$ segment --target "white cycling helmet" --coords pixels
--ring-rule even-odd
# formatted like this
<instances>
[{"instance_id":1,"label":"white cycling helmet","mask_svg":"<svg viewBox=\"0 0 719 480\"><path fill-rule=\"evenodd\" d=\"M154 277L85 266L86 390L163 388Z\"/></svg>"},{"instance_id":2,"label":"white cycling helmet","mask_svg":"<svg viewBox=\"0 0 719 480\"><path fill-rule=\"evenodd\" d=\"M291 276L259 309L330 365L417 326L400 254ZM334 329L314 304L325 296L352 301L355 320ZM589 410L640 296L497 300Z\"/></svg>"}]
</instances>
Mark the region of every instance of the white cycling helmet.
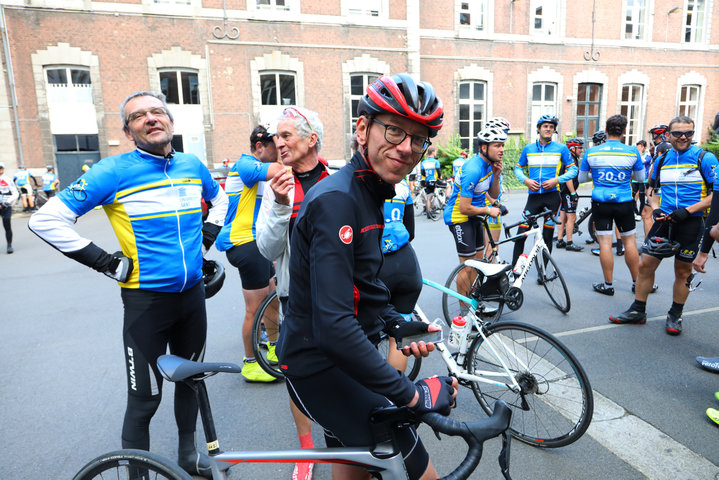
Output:
<instances>
[{"instance_id":1,"label":"white cycling helmet","mask_svg":"<svg viewBox=\"0 0 719 480\"><path fill-rule=\"evenodd\" d=\"M487 128L494 127L498 128L506 132L510 130L510 125L509 121L502 117L493 117L487 121L485 125L485 129Z\"/></svg>"},{"instance_id":2,"label":"white cycling helmet","mask_svg":"<svg viewBox=\"0 0 719 480\"><path fill-rule=\"evenodd\" d=\"M498 142L504 144L507 140L508 136L502 129L495 127L486 127L477 134L477 139L480 144L486 144Z\"/></svg>"}]
</instances>

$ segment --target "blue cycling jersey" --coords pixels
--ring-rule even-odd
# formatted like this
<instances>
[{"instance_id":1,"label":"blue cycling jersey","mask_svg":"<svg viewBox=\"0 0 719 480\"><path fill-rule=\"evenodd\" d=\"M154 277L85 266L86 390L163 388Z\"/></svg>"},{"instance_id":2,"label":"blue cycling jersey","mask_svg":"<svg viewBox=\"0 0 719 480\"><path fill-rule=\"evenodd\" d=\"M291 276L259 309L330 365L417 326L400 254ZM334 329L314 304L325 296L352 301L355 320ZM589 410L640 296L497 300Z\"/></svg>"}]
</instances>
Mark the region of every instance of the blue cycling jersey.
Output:
<instances>
[{"instance_id":1,"label":"blue cycling jersey","mask_svg":"<svg viewBox=\"0 0 719 480\"><path fill-rule=\"evenodd\" d=\"M453 173L453 177L455 181L459 181L459 175L461 175L461 167L466 163L467 159L463 157L459 157L452 162Z\"/></svg>"},{"instance_id":2,"label":"blue cycling jersey","mask_svg":"<svg viewBox=\"0 0 719 480\"><path fill-rule=\"evenodd\" d=\"M560 185L577 176L578 170L566 145L552 141L545 145L537 141L525 146L522 151L514 172L517 179L523 182L527 178L537 181L541 187L536 191L529 190L528 194L537 194L558 191L557 185L549 189L542 188L542 183L553 178L558 178ZM528 167L529 175L525 175L523 167ZM566 172L560 175L563 166L566 167Z\"/></svg>"},{"instance_id":3,"label":"blue cycling jersey","mask_svg":"<svg viewBox=\"0 0 719 480\"><path fill-rule=\"evenodd\" d=\"M264 190L270 163L263 163L252 155L243 154L233 166L228 174L225 185L225 191L230 199L224 225L217 237L215 244L218 251L226 251L234 246L248 243L256 239L256 223Z\"/></svg>"},{"instance_id":4,"label":"blue cycling jersey","mask_svg":"<svg viewBox=\"0 0 719 480\"><path fill-rule=\"evenodd\" d=\"M55 174L50 172L45 172L41 177L42 183L42 187L43 191L50 191L54 190L54 183L57 178Z\"/></svg>"},{"instance_id":5,"label":"blue cycling jersey","mask_svg":"<svg viewBox=\"0 0 719 480\"><path fill-rule=\"evenodd\" d=\"M421 168L424 172L425 180L431 182L436 181L439 175L438 174L440 170L441 166L439 161L435 158L430 157L421 162Z\"/></svg>"},{"instance_id":6,"label":"blue cycling jersey","mask_svg":"<svg viewBox=\"0 0 719 480\"><path fill-rule=\"evenodd\" d=\"M18 186L25 186L29 184L29 180L30 176L29 172L25 169L21 169L16 172L13 178L17 185Z\"/></svg>"},{"instance_id":7,"label":"blue cycling jersey","mask_svg":"<svg viewBox=\"0 0 719 480\"><path fill-rule=\"evenodd\" d=\"M660 207L663 213L667 214L679 208L684 208L697 203L712 192L715 176L715 170L718 162L716 156L710 152L706 153L702 159L700 172L698 168L698 159L703 149L692 145L688 150L680 153L673 149L669 150L664 157L656 159L655 167L652 173L652 180L656 180L657 174L657 166L661 170L659 186L661 190ZM699 211L692 214L692 216L702 216L705 212Z\"/></svg>"},{"instance_id":8,"label":"blue cycling jersey","mask_svg":"<svg viewBox=\"0 0 719 480\"><path fill-rule=\"evenodd\" d=\"M461 213L459 209L460 203L460 197L472 198L472 205L478 207L484 207L486 204L486 194L492 186L493 180L492 168L491 163L485 160L478 153L472 157L461 167L460 174L460 181L455 180L451 196L446 205L444 211L444 220L447 225L463 223L468 221L469 217Z\"/></svg>"},{"instance_id":9,"label":"blue cycling jersey","mask_svg":"<svg viewBox=\"0 0 719 480\"><path fill-rule=\"evenodd\" d=\"M204 164L194 155L176 152L172 158L159 157L137 150L102 159L70 186L56 196L79 217L99 205L103 206L118 239L124 255L132 258L135 267L127 283L120 283L121 287L166 292L186 291L202 279L202 220L201 197L208 201L218 196L220 187Z\"/></svg>"},{"instance_id":10,"label":"blue cycling jersey","mask_svg":"<svg viewBox=\"0 0 719 480\"><path fill-rule=\"evenodd\" d=\"M410 238L410 234L404 223L405 206L413 204L411 192L407 180L403 180L394 186L396 194L393 198L385 200L384 209L385 222L382 239L382 247L383 253L387 253L397 251L408 243Z\"/></svg>"},{"instance_id":11,"label":"blue cycling jersey","mask_svg":"<svg viewBox=\"0 0 719 480\"><path fill-rule=\"evenodd\" d=\"M589 148L584 154L580 168L580 172L591 172L592 179L594 186L592 193L592 200L611 203L627 202L632 200L631 181L633 172L644 171L642 159L636 147L626 145L617 140L610 140L602 144Z\"/></svg>"}]
</instances>

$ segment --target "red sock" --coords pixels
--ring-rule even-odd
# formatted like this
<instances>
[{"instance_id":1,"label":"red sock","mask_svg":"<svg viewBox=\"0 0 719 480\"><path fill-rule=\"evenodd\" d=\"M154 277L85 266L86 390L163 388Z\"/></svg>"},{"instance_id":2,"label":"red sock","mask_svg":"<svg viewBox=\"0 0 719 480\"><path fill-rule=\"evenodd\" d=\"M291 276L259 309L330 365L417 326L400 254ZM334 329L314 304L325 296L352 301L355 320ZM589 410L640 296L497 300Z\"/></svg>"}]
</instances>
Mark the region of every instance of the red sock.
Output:
<instances>
[{"instance_id":1,"label":"red sock","mask_svg":"<svg viewBox=\"0 0 719 480\"><path fill-rule=\"evenodd\" d=\"M301 448L306 449L310 448L314 448L314 446L312 436L310 431L309 433L308 433L304 435L298 435L298 436L300 443Z\"/></svg>"}]
</instances>

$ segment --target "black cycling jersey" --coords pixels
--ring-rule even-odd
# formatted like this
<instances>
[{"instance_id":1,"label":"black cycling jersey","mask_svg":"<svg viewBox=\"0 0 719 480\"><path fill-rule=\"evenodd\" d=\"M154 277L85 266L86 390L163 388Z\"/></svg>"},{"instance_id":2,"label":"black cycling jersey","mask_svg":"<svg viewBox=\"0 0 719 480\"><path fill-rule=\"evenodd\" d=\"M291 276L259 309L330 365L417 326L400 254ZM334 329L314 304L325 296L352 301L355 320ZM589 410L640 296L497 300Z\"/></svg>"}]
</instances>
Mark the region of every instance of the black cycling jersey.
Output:
<instances>
[{"instance_id":1,"label":"black cycling jersey","mask_svg":"<svg viewBox=\"0 0 719 480\"><path fill-rule=\"evenodd\" d=\"M383 208L384 200L395 195L394 185L384 183L368 165L360 153L356 153L343 169L314 186L306 195L295 224L291 241L289 305L277 347L281 368L288 378L304 378L336 366L369 390L385 396L401 406L411 402L416 390L412 382L403 374L392 368L374 346L386 324L404 320L389 303L389 291L377 277L382 263L381 239L384 222Z\"/></svg>"}]
</instances>

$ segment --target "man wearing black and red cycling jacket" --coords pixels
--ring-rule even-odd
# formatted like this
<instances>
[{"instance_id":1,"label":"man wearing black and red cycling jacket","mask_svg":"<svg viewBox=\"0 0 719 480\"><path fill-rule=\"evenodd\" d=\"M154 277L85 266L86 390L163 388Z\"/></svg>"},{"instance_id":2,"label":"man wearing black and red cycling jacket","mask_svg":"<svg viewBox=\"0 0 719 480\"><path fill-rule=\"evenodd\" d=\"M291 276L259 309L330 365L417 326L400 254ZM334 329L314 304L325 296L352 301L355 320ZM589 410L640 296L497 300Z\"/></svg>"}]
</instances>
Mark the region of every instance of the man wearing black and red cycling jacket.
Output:
<instances>
[{"instance_id":1,"label":"man wearing black and red cycling jacket","mask_svg":"<svg viewBox=\"0 0 719 480\"><path fill-rule=\"evenodd\" d=\"M428 330L423 322L406 322L389 303L389 291L377 277L382 263L381 239L384 221L383 206L385 199L395 196L394 185L403 179L419 161L442 124L442 106L431 85L413 80L408 74L383 76L369 86L360 103L357 125L358 151L343 169L313 187L306 195L296 221L291 241L289 306L277 346L278 355L290 395L309 417L324 427L327 446L367 446L373 443L368 417L374 408L393 404L406 405L421 413L435 410L447 415L454 403L457 381L448 377L425 379L414 384L402 373L391 367L375 347L382 330L397 338ZM436 478L436 472L413 427L398 430L398 442L410 479ZM365 469L347 465L335 465L332 470L335 478L369 478ZM420 341L404 349L405 353L426 356L435 346Z\"/></svg>"}]
</instances>

